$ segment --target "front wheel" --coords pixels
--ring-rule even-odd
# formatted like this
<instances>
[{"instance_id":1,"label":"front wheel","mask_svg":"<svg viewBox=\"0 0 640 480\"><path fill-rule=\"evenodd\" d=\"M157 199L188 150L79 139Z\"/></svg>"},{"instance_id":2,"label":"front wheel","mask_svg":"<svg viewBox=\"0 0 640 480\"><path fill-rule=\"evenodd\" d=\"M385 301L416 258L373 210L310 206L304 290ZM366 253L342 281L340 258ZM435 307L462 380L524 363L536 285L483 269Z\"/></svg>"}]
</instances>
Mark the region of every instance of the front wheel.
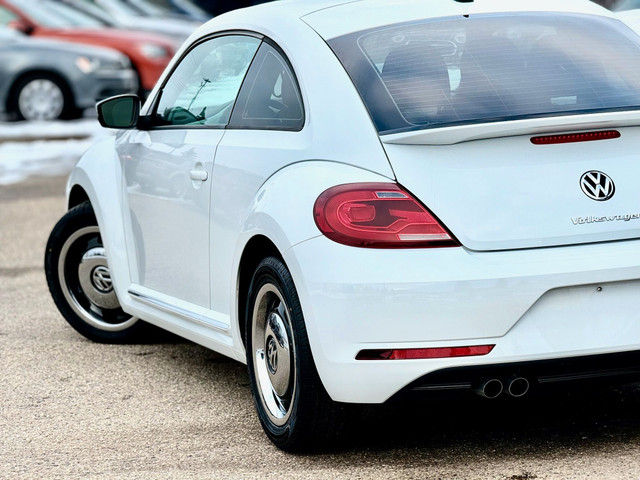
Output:
<instances>
[{"instance_id":1,"label":"front wheel","mask_svg":"<svg viewBox=\"0 0 640 480\"><path fill-rule=\"evenodd\" d=\"M71 119L80 117L83 113L75 107L71 92L67 85L55 76L43 73L28 76L20 80L13 88L13 94L9 110L14 112L19 120L42 121L47 121L59 119Z\"/></svg>"},{"instance_id":2,"label":"front wheel","mask_svg":"<svg viewBox=\"0 0 640 480\"><path fill-rule=\"evenodd\" d=\"M123 311L117 298L100 233L94 213L88 201L68 211L55 226L48 240L45 255L45 272L50 292L56 305L69 324L82 335L94 341L106 343L122 343L136 341L142 339L142 335L149 325Z\"/></svg>"},{"instance_id":3,"label":"front wheel","mask_svg":"<svg viewBox=\"0 0 640 480\"><path fill-rule=\"evenodd\" d=\"M263 260L256 269L250 285L245 323L248 371L253 395L258 415L264 430L271 441L283 450L292 451L308 450L326 445L327 441L337 436L342 428L343 408L332 401L325 390L317 373L312 356L301 307L291 275L283 262L273 256Z\"/></svg>"}]
</instances>

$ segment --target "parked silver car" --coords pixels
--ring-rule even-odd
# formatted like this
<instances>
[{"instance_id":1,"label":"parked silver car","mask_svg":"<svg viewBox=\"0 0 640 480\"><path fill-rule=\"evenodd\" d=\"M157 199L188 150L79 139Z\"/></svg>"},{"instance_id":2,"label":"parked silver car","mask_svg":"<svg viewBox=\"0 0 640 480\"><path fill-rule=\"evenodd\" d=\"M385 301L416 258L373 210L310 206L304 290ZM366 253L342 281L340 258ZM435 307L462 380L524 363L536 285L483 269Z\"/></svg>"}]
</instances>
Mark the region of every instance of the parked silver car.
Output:
<instances>
[{"instance_id":1,"label":"parked silver car","mask_svg":"<svg viewBox=\"0 0 640 480\"><path fill-rule=\"evenodd\" d=\"M92 107L96 101L113 95L135 92L138 84L137 76L127 57L111 49L46 40L32 39L8 29L0 28L0 113L7 113L12 119L42 120L65 119L79 117L85 109Z\"/></svg>"}]
</instances>

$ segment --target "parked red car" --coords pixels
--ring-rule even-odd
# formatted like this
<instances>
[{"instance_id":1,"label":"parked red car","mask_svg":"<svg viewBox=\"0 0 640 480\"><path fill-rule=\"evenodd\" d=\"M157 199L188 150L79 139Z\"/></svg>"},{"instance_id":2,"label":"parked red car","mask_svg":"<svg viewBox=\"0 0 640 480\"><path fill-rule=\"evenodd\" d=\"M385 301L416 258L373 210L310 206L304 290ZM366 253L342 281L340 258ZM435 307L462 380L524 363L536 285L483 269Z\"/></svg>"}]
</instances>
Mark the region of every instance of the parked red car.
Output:
<instances>
[{"instance_id":1,"label":"parked red car","mask_svg":"<svg viewBox=\"0 0 640 480\"><path fill-rule=\"evenodd\" d=\"M33 36L53 38L69 42L105 46L118 50L128 56L140 79L140 88L143 93L152 89L164 69L176 51L177 46L171 38L163 35L104 27L99 22L74 16L73 18L61 14L56 7L49 2L41 0L0 0L0 24L16 29Z\"/></svg>"}]
</instances>

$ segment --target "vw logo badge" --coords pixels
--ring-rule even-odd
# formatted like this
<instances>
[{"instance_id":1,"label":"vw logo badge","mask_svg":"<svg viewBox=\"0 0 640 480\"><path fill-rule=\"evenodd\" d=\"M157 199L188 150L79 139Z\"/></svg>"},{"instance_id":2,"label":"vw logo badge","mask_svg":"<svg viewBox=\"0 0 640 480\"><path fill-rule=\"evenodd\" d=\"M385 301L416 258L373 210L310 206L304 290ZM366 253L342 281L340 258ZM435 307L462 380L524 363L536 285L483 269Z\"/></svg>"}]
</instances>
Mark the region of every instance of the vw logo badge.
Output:
<instances>
[{"instance_id":1,"label":"vw logo badge","mask_svg":"<svg viewBox=\"0 0 640 480\"><path fill-rule=\"evenodd\" d=\"M597 201L605 201L610 199L615 193L615 186L613 180L603 172L592 170L583 174L580 180L580 185L583 192L591 199Z\"/></svg>"},{"instance_id":2,"label":"vw logo badge","mask_svg":"<svg viewBox=\"0 0 640 480\"><path fill-rule=\"evenodd\" d=\"M92 281L95 289L99 292L105 294L111 292L113 289L113 285L109 269L105 266L102 265L95 268L92 273Z\"/></svg>"}]
</instances>

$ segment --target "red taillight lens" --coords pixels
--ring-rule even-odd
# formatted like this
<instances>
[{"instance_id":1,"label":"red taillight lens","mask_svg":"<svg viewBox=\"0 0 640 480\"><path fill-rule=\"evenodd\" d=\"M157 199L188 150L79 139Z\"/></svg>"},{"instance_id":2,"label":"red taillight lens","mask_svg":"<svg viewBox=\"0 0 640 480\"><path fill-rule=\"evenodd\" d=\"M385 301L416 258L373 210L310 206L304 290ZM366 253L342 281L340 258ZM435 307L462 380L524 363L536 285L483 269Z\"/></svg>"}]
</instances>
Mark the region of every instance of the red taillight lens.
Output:
<instances>
[{"instance_id":1,"label":"red taillight lens","mask_svg":"<svg viewBox=\"0 0 640 480\"><path fill-rule=\"evenodd\" d=\"M370 350L362 350L356 355L356 360L393 360L424 359L449 358L456 357L481 356L489 354L496 345L480 345L478 346L450 347L404 349Z\"/></svg>"},{"instance_id":2,"label":"red taillight lens","mask_svg":"<svg viewBox=\"0 0 640 480\"><path fill-rule=\"evenodd\" d=\"M328 189L319 196L314 205L314 215L317 226L324 235L336 242L353 246L375 248L401 248L459 246L457 242L424 207L408 193L395 184L389 183L362 183L341 185Z\"/></svg>"}]
</instances>

